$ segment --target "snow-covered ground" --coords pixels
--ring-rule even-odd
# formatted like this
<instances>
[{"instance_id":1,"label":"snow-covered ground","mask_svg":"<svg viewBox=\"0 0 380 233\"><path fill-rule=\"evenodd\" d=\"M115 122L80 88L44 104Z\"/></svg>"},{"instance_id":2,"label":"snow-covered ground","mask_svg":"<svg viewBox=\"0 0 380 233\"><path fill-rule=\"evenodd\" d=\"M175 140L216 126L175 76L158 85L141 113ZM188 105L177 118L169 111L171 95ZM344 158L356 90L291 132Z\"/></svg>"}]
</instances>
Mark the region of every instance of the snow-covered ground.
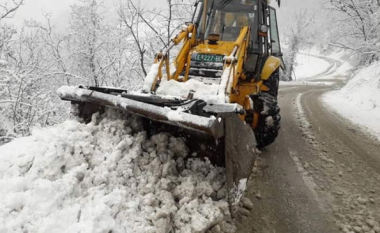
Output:
<instances>
[{"instance_id":1,"label":"snow-covered ground","mask_svg":"<svg viewBox=\"0 0 380 233\"><path fill-rule=\"evenodd\" d=\"M298 54L296 59L297 65L294 71L295 75L294 79L298 81L312 77L321 73L327 70L331 65L331 64L324 60L320 58L316 57L313 56L314 53L308 52L310 53L302 53Z\"/></svg>"},{"instance_id":2,"label":"snow-covered ground","mask_svg":"<svg viewBox=\"0 0 380 233\"><path fill-rule=\"evenodd\" d=\"M312 86L328 86L336 84L334 83L336 82L332 82L324 81L326 82L310 81L292 81L288 82L280 82L280 86Z\"/></svg>"},{"instance_id":3,"label":"snow-covered ground","mask_svg":"<svg viewBox=\"0 0 380 233\"><path fill-rule=\"evenodd\" d=\"M380 62L377 62L368 67L358 70L352 79L340 90L328 93L323 98L324 102L330 107L335 110L346 118L363 127L373 134L380 140Z\"/></svg>"},{"instance_id":4,"label":"snow-covered ground","mask_svg":"<svg viewBox=\"0 0 380 233\"><path fill-rule=\"evenodd\" d=\"M35 130L31 137L21 138L0 147L0 232L51 232L126 233L175 232L183 233L204 232L213 227L219 232L234 232L235 227L226 221L231 217L226 199L225 172L223 168L216 168L208 162L195 158L188 159L189 151L183 139L173 137L167 134L159 134L147 139L146 133L141 131L141 125L138 119L132 117L128 118L122 114L108 111L104 116L94 115L91 123L87 125L74 120L70 120L50 128Z\"/></svg>"},{"instance_id":5,"label":"snow-covered ground","mask_svg":"<svg viewBox=\"0 0 380 233\"><path fill-rule=\"evenodd\" d=\"M290 82L281 82L281 86L293 85L332 85L335 80L345 80L350 79L344 87L339 90L327 93L323 97L324 103L333 110L352 122L361 126L369 132L376 136L380 141L380 62L375 63L368 67L363 68L359 70L354 74L352 73L353 67L346 59L350 56L343 51L337 52L333 52L329 55L322 55L312 48L309 52L304 52L297 57L297 67L295 68L298 78L302 81ZM322 57L326 56L327 61L331 59L336 60L335 66L330 69L328 63L324 64ZM327 68L329 72L314 79L310 79L307 81L302 80L302 78L306 79L324 72ZM320 82L318 79L329 80ZM305 55L310 54L310 56Z\"/></svg>"}]
</instances>

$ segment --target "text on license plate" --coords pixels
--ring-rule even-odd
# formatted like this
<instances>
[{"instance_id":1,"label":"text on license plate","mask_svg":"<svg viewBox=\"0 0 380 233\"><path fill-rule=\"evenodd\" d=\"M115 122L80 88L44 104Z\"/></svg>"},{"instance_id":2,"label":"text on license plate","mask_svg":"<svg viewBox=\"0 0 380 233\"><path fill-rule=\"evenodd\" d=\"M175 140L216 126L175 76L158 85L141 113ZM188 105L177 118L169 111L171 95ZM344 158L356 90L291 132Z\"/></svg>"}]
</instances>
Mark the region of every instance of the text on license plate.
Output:
<instances>
[{"instance_id":1,"label":"text on license plate","mask_svg":"<svg viewBox=\"0 0 380 233\"><path fill-rule=\"evenodd\" d=\"M195 58L196 61L203 62L223 62L224 56L225 55L217 55L201 54L197 54Z\"/></svg>"}]
</instances>

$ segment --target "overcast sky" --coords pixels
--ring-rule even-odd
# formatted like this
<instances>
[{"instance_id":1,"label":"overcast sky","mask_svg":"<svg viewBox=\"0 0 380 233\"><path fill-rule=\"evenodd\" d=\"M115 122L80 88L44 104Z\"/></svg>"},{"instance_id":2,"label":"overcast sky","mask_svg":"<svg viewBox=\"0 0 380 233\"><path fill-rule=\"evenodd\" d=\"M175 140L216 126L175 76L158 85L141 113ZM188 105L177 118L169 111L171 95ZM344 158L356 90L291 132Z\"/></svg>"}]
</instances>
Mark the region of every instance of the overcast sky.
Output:
<instances>
[{"instance_id":1,"label":"overcast sky","mask_svg":"<svg viewBox=\"0 0 380 233\"><path fill-rule=\"evenodd\" d=\"M52 18L54 23L60 27L64 27L68 22L68 18L70 10L70 5L80 2L77 0L25 0L25 4L21 7L15 16L11 21L18 26L22 25L24 21L30 19L43 20L43 16L42 16L44 12L52 14ZM152 6L158 7L167 0L139 0L142 4L146 4ZM114 0L103 0L104 4L110 7L114 7Z\"/></svg>"},{"instance_id":2,"label":"overcast sky","mask_svg":"<svg viewBox=\"0 0 380 233\"><path fill-rule=\"evenodd\" d=\"M17 26L21 26L24 20L31 19L43 20L42 15L43 12L48 12L52 14L53 18L53 23L63 30L68 24L68 18L70 10L70 5L80 1L76 0L25 0L25 4L20 8L12 22L16 24ZM280 25L284 25L290 24L293 17L294 13L298 11L302 8L306 8L310 10L311 13L318 13L320 10L322 1L318 0L282 0L282 4L281 9L278 10ZM165 5L167 0L139 0L143 5L146 4L150 7L157 7ZM114 4L115 0L102 0L106 5L112 8ZM275 4L275 0L271 0L273 5Z\"/></svg>"}]
</instances>

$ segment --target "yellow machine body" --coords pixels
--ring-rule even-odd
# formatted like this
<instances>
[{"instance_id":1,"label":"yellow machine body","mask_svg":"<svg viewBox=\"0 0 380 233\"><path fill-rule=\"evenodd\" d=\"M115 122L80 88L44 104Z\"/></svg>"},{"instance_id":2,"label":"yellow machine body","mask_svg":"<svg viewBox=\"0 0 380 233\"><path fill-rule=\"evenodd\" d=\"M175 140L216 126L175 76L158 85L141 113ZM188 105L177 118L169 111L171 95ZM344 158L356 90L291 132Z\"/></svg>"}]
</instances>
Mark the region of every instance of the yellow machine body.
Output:
<instances>
[{"instance_id":1,"label":"yellow machine body","mask_svg":"<svg viewBox=\"0 0 380 233\"><path fill-rule=\"evenodd\" d=\"M167 78L170 80L174 79L179 82L186 82L188 79L189 69L191 68L190 61L193 53L200 54L214 54L222 55L226 57L224 64L224 70L228 67L232 67L233 72L232 77L233 79L229 97L229 103L236 103L242 106L246 112L253 112L251 101L249 96L262 91L269 91L268 87L264 85L263 81L268 80L275 71L278 70L281 65L281 59L273 56L269 56L261 70L261 73L259 79L247 77L248 76L244 69L244 63L247 62L247 52L248 46L247 41L249 41L250 31L249 27L242 27L239 37L234 41L217 41L217 43L212 43L208 40L202 41L198 39L189 37L189 35L197 35L197 29L195 25L191 24L186 27L173 39L173 43L177 45L183 43L182 48L175 59L174 64L176 68L176 72L174 74L170 74L169 58L162 54L158 54L155 62L160 64L160 70L165 66L167 73ZM256 128L258 119L257 112L255 115L252 128ZM154 91L158 82L154 82L151 90ZM162 72L160 71L157 78L158 80L162 78ZM180 75L185 69L185 76L180 79ZM245 121L245 115L241 114L240 118ZM234 54L234 50L236 50L235 57Z\"/></svg>"}]
</instances>

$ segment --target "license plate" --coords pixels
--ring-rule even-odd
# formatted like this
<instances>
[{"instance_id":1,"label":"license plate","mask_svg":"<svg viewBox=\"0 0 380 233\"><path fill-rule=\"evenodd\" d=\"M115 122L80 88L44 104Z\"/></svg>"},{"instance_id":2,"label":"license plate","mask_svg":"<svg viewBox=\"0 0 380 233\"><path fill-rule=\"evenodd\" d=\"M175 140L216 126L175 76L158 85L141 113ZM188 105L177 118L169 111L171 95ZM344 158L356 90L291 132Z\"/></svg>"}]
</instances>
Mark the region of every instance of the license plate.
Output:
<instances>
[{"instance_id":1,"label":"license plate","mask_svg":"<svg viewBox=\"0 0 380 233\"><path fill-rule=\"evenodd\" d=\"M225 55L221 55L205 54L197 54L195 57L195 61L202 62L223 62L224 56Z\"/></svg>"}]
</instances>

